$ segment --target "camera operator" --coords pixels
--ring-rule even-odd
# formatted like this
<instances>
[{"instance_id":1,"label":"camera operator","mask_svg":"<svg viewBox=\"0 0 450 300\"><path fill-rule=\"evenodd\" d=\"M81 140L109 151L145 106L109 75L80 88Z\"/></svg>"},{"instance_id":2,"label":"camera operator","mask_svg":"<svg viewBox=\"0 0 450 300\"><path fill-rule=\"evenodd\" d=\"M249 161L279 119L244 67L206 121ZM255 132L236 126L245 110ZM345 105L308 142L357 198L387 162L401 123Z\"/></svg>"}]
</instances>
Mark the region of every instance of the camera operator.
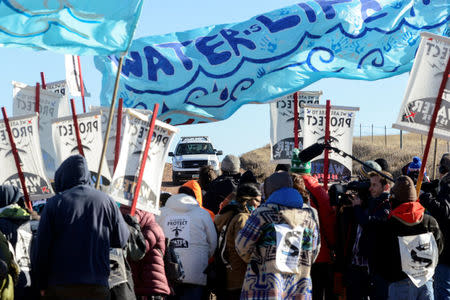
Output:
<instances>
[{"instance_id":1,"label":"camera operator","mask_svg":"<svg viewBox=\"0 0 450 300\"><path fill-rule=\"evenodd\" d=\"M371 278L369 272L369 267L372 254L371 252L374 233L374 228L377 222L381 222L387 219L390 211L390 206L388 198L388 194L390 187L390 183L384 178L380 176L375 172L368 171L368 168L363 165L360 170L360 179L356 194L354 187L348 194L348 198L353 208L355 227L354 243L351 252L350 270L348 273L348 278L347 299L367 299L375 293L371 288ZM366 164L381 172L381 167L376 163L372 161L367 161Z\"/></svg>"},{"instance_id":2,"label":"camera operator","mask_svg":"<svg viewBox=\"0 0 450 300\"><path fill-rule=\"evenodd\" d=\"M440 179L438 186L440 191L429 193L425 193L420 196L420 202L436 220L443 233L445 244L444 249L439 258L438 264L435 271L434 280L434 291L436 299L450 299L450 172L450 153L446 153L441 158L439 166Z\"/></svg>"}]
</instances>

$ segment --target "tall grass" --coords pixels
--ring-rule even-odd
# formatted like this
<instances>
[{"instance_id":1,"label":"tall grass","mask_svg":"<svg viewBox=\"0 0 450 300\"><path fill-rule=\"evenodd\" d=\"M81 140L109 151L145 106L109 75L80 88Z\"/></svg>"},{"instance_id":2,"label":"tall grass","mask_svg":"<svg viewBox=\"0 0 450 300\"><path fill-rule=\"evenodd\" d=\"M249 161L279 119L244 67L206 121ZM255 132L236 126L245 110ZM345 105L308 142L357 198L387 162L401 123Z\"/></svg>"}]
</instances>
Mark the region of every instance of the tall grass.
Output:
<instances>
[{"instance_id":1,"label":"tall grass","mask_svg":"<svg viewBox=\"0 0 450 300\"><path fill-rule=\"evenodd\" d=\"M403 166L412 161L412 156L418 156L422 159L427 137L411 133L403 134L403 147L400 149L399 135L395 135L387 136L387 147L385 144L385 136L374 136L372 144L372 137L354 138L353 145L353 155L362 161L373 160L380 158L386 159L390 167L390 170L394 177L401 175L401 170ZM241 156L241 165L244 170L251 170L260 181L274 172L276 164L270 162L270 147L268 145L246 153ZM433 168L434 140L433 138L427 162L427 174L431 179L433 172ZM448 147L447 142L443 140L438 140L436 164L438 164L441 156L448 151ZM361 165L357 162L353 162L353 172L355 172Z\"/></svg>"}]
</instances>

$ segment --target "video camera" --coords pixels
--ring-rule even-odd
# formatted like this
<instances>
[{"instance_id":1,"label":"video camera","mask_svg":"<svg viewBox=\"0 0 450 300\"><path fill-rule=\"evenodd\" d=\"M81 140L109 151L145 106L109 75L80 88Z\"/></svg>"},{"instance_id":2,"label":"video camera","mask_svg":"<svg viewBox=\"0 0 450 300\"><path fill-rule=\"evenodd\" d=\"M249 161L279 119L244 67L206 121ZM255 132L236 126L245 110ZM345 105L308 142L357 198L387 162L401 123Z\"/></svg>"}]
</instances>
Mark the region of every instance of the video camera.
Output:
<instances>
[{"instance_id":1,"label":"video camera","mask_svg":"<svg viewBox=\"0 0 450 300\"><path fill-rule=\"evenodd\" d=\"M370 181L352 181L345 185L341 184L335 184L330 187L329 192L330 201L330 205L340 207L346 205L351 205L350 195L351 194L347 192L355 192L362 201L364 203L369 198L370 194L369 189L370 185Z\"/></svg>"}]
</instances>

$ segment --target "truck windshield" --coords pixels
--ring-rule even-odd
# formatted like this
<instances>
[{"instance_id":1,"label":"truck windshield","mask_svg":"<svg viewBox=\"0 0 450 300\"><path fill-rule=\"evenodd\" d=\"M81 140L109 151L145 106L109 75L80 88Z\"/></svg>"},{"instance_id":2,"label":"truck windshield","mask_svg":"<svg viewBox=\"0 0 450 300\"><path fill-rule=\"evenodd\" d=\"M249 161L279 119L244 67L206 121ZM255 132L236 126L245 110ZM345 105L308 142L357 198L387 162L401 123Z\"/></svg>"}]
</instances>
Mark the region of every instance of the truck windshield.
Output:
<instances>
[{"instance_id":1,"label":"truck windshield","mask_svg":"<svg viewBox=\"0 0 450 300\"><path fill-rule=\"evenodd\" d=\"M179 155L203 154L215 154L214 150L211 144L207 143L183 143L185 144L180 144L177 146L176 153L174 153L178 156Z\"/></svg>"}]
</instances>

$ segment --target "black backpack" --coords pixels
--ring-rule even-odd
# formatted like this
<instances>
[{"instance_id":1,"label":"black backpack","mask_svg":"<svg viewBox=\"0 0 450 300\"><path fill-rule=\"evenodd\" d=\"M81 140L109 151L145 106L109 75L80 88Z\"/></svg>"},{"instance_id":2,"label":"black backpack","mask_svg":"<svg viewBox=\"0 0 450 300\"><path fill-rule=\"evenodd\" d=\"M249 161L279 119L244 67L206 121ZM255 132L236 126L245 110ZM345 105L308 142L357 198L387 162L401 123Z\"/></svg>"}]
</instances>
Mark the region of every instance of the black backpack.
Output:
<instances>
[{"instance_id":1,"label":"black backpack","mask_svg":"<svg viewBox=\"0 0 450 300\"><path fill-rule=\"evenodd\" d=\"M166 250L164 254L161 249L157 249L163 257L164 263L165 273L169 284L172 289L176 284L181 283L185 276L185 273L183 268L182 263L178 255L175 250L175 246L173 242L167 238L165 238Z\"/></svg>"},{"instance_id":2,"label":"black backpack","mask_svg":"<svg viewBox=\"0 0 450 300\"><path fill-rule=\"evenodd\" d=\"M210 185L204 197L203 202L203 206L208 209L212 211L214 214L218 214L219 212L220 203L232 192L236 191L238 183L238 180L233 177L226 176L222 175L214 180Z\"/></svg>"}]
</instances>

